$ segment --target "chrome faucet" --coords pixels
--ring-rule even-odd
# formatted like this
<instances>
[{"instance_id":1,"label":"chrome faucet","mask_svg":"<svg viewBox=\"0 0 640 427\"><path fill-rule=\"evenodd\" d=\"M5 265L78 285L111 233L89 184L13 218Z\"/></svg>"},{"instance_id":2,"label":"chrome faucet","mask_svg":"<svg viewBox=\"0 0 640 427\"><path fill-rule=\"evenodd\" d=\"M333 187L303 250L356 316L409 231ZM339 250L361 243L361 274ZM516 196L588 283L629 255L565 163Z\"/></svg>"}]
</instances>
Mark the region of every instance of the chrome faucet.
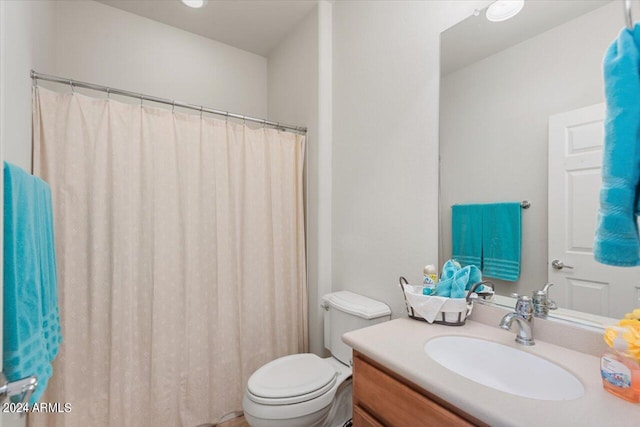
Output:
<instances>
[{"instance_id":1,"label":"chrome faucet","mask_svg":"<svg viewBox=\"0 0 640 427\"><path fill-rule=\"evenodd\" d=\"M518 329L515 341L520 344L527 346L535 345L535 342L533 336L533 312L534 312L532 300L527 296L522 296L515 294L512 295L517 298L517 300L514 312L506 314L502 319L499 324L500 327L509 331L514 320L515 320L518 327Z\"/></svg>"},{"instance_id":2,"label":"chrome faucet","mask_svg":"<svg viewBox=\"0 0 640 427\"><path fill-rule=\"evenodd\" d=\"M558 307L554 301L549 298L549 287L553 286L553 283L547 283L542 290L534 291L533 294L533 298L534 316L540 318L547 318L549 310L556 310Z\"/></svg>"}]
</instances>

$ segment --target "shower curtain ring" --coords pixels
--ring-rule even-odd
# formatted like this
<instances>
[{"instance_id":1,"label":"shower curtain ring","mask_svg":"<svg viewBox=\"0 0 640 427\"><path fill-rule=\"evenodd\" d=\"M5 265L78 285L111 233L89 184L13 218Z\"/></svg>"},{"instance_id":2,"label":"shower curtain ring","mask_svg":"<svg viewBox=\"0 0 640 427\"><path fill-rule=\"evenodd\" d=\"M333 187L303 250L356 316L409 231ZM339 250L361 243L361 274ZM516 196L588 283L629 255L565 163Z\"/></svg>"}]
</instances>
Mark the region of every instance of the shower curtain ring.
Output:
<instances>
[{"instance_id":1,"label":"shower curtain ring","mask_svg":"<svg viewBox=\"0 0 640 427\"><path fill-rule=\"evenodd\" d=\"M202 120L203 116L203 108L205 107L201 106L200 109L200 117Z\"/></svg>"},{"instance_id":2,"label":"shower curtain ring","mask_svg":"<svg viewBox=\"0 0 640 427\"><path fill-rule=\"evenodd\" d=\"M74 86L73 81L70 80L69 83L72 93L75 93L75 89Z\"/></svg>"},{"instance_id":3,"label":"shower curtain ring","mask_svg":"<svg viewBox=\"0 0 640 427\"><path fill-rule=\"evenodd\" d=\"M141 108L143 106L143 102L144 98L143 94L141 94L139 95L140 99L140 104Z\"/></svg>"},{"instance_id":4,"label":"shower curtain ring","mask_svg":"<svg viewBox=\"0 0 640 427\"><path fill-rule=\"evenodd\" d=\"M175 99L172 103L172 113L175 113Z\"/></svg>"},{"instance_id":5,"label":"shower curtain ring","mask_svg":"<svg viewBox=\"0 0 640 427\"><path fill-rule=\"evenodd\" d=\"M108 88L106 89L107 95L107 99L110 99L110 88Z\"/></svg>"}]
</instances>

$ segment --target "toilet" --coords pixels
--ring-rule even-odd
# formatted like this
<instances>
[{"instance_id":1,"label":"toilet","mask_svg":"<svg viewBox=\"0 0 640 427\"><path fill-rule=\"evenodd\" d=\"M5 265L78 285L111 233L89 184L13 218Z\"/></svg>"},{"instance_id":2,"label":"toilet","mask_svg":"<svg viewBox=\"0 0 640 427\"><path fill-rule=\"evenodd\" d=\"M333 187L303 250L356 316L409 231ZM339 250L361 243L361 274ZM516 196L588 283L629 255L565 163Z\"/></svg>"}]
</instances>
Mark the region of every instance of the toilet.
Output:
<instances>
[{"instance_id":1,"label":"toilet","mask_svg":"<svg viewBox=\"0 0 640 427\"><path fill-rule=\"evenodd\" d=\"M321 358L314 354L307 353L285 356L269 362L254 372L249 379L243 399L243 408L246 421L253 427L341 427L351 418L352 406L352 349L343 343L341 338L344 333L389 320L391 312L387 304L347 291L341 291L324 295L322 306L324 310L324 345L331 353L331 357Z\"/></svg>"}]
</instances>

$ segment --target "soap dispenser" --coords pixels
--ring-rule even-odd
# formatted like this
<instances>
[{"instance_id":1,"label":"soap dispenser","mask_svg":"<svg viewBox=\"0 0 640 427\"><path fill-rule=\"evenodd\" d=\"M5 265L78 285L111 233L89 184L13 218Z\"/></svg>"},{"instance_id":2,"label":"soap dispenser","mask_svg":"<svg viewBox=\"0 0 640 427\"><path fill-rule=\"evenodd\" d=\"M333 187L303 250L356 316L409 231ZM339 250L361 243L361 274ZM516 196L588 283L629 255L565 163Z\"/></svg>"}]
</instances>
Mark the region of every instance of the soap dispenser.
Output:
<instances>
[{"instance_id":1,"label":"soap dispenser","mask_svg":"<svg viewBox=\"0 0 640 427\"><path fill-rule=\"evenodd\" d=\"M628 353L628 343L620 336L624 333L614 326L611 332L616 334L612 341L612 346L605 352L601 358L601 373L603 386L605 390L625 400L635 403L640 403L640 360L633 357Z\"/></svg>"}]
</instances>

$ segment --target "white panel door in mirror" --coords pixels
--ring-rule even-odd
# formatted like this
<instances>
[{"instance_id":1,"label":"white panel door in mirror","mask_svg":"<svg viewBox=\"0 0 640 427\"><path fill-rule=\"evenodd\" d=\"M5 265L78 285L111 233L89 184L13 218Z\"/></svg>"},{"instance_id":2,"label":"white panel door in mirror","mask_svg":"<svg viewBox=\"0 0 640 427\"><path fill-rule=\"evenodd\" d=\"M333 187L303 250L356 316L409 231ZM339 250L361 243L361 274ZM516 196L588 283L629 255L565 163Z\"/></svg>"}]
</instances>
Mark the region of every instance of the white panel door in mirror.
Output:
<instances>
[{"instance_id":1,"label":"white panel door in mirror","mask_svg":"<svg viewBox=\"0 0 640 427\"><path fill-rule=\"evenodd\" d=\"M609 287L607 283L602 283L571 278L567 278L567 282L569 286L570 304L573 310L603 315L608 312L609 302Z\"/></svg>"},{"instance_id":2,"label":"white panel door in mirror","mask_svg":"<svg viewBox=\"0 0 640 427\"><path fill-rule=\"evenodd\" d=\"M567 208L567 213L568 234L566 242L566 250L576 252L593 253L594 233L596 225L596 217L599 201L599 190L601 182L601 166L574 170L567 171L567 194L569 198Z\"/></svg>"},{"instance_id":3,"label":"white panel door in mirror","mask_svg":"<svg viewBox=\"0 0 640 427\"><path fill-rule=\"evenodd\" d=\"M573 155L584 153L590 151L598 151L602 149L604 136L603 124L602 120L597 120L581 124L567 128L567 144L568 154Z\"/></svg>"},{"instance_id":4,"label":"white panel door in mirror","mask_svg":"<svg viewBox=\"0 0 640 427\"><path fill-rule=\"evenodd\" d=\"M608 317L620 317L637 306L638 300L636 287L640 286L640 269L605 266L596 262L593 256L593 246L601 180L602 155L605 108L604 104L598 104L549 117L548 226L548 281L555 284L554 295L559 305L574 310L586 312ZM552 267L551 260L561 260L566 267L558 269Z\"/></svg>"}]
</instances>

